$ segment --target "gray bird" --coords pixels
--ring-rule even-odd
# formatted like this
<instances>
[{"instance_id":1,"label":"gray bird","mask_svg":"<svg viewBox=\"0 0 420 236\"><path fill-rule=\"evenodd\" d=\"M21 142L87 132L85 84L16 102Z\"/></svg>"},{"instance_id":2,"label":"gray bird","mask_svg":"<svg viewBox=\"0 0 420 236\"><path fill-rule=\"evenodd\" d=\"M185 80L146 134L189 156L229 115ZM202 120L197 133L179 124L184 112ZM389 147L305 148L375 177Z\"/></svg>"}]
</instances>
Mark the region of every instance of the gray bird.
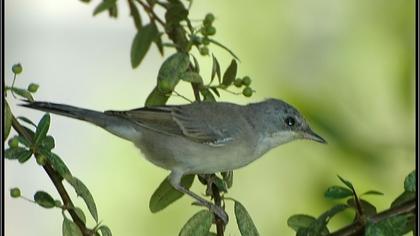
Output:
<instances>
[{"instance_id":1,"label":"gray bird","mask_svg":"<svg viewBox=\"0 0 420 236\"><path fill-rule=\"evenodd\" d=\"M23 106L74 118L86 121L101 127L115 135L132 142L143 152L146 159L158 166L170 171L169 180L172 186L177 190L189 195L198 201L201 205L206 206L227 223L228 218L224 210L199 196L180 184L182 176L189 174L209 174L234 170L245 166L254 161L274 147L299 139L307 139L323 143L327 142L313 131L300 113L294 107L283 101L275 99L269 99L262 102L245 105L239 105L221 102L217 103L205 102L183 105L148 107L124 111L109 111L101 112L65 105L46 102L35 102L23 104Z\"/></svg>"}]
</instances>

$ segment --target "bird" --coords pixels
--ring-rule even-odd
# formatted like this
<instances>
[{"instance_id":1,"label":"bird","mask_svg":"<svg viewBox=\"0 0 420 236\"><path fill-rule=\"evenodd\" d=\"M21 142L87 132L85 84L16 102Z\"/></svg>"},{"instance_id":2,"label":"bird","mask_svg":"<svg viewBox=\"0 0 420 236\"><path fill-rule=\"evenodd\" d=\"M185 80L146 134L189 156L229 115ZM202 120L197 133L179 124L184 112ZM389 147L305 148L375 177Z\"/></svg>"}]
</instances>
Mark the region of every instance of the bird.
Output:
<instances>
[{"instance_id":1,"label":"bird","mask_svg":"<svg viewBox=\"0 0 420 236\"><path fill-rule=\"evenodd\" d=\"M258 102L241 105L225 102L195 102L190 104L153 106L121 111L110 110L102 112L61 104L37 101L21 104L22 106L77 119L91 123L100 127L119 137L132 142L141 150L147 160L159 167L170 171L168 178L170 184L177 190L194 198L199 204L208 208L226 223L229 219L223 208L217 206L181 185L181 180L184 175L195 174L210 174L235 170L245 166L258 159L270 150L280 145L296 140L303 139L315 141L321 143L328 143L324 139L313 131L303 116L295 107L280 99L271 98Z\"/></svg>"}]
</instances>

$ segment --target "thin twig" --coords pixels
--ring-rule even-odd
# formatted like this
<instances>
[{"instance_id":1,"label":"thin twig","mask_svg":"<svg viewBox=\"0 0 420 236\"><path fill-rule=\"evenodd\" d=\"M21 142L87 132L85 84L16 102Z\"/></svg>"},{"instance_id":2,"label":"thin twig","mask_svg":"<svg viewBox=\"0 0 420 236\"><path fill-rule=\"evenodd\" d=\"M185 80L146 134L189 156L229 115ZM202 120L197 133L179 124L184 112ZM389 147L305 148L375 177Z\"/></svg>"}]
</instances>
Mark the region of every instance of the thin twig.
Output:
<instances>
[{"instance_id":1,"label":"thin twig","mask_svg":"<svg viewBox=\"0 0 420 236\"><path fill-rule=\"evenodd\" d=\"M153 10L153 8L148 5L140 0L136 0L143 8L149 15L149 18L150 16L151 20L155 20L159 22L164 28L165 26L165 22L161 19L157 15Z\"/></svg>"}]
</instances>

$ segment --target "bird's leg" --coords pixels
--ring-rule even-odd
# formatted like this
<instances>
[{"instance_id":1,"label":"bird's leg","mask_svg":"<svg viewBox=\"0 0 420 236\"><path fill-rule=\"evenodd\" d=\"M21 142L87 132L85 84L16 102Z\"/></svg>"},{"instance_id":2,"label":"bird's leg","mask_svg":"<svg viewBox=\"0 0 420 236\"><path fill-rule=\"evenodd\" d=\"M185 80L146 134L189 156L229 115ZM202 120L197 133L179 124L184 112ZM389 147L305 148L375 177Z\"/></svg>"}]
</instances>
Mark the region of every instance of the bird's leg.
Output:
<instances>
[{"instance_id":1,"label":"bird's leg","mask_svg":"<svg viewBox=\"0 0 420 236\"><path fill-rule=\"evenodd\" d=\"M225 226L228 222L228 216L223 208L212 203L203 198L186 188L181 185L181 179L183 175L182 173L179 173L173 170L169 176L169 180L172 186L177 190L192 197L193 198L198 201L198 204L208 208L209 210L215 214L221 219L222 219L225 224Z\"/></svg>"}]
</instances>

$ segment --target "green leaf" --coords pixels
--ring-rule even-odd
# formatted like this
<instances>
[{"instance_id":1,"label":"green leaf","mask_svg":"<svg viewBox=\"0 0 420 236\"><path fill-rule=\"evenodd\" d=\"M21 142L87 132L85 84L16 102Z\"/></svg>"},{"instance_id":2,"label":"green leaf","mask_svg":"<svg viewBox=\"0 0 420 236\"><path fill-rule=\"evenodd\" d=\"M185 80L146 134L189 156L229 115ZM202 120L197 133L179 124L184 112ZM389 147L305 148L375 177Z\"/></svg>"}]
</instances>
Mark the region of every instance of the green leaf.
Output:
<instances>
[{"instance_id":1,"label":"green leaf","mask_svg":"<svg viewBox=\"0 0 420 236\"><path fill-rule=\"evenodd\" d=\"M93 17L94 16L98 14L111 8L116 5L116 1L118 0L103 0L95 9L93 13Z\"/></svg>"},{"instance_id":2,"label":"green leaf","mask_svg":"<svg viewBox=\"0 0 420 236\"><path fill-rule=\"evenodd\" d=\"M45 137L41 142L40 146L43 148L48 149L46 150L51 151L55 146L55 141L53 137L49 135Z\"/></svg>"},{"instance_id":3,"label":"green leaf","mask_svg":"<svg viewBox=\"0 0 420 236\"><path fill-rule=\"evenodd\" d=\"M65 217L64 218L62 226L63 236L81 236L83 235L79 228L74 222L70 220Z\"/></svg>"},{"instance_id":4,"label":"green leaf","mask_svg":"<svg viewBox=\"0 0 420 236\"><path fill-rule=\"evenodd\" d=\"M374 190L370 190L366 192L365 192L359 196L368 195L383 195L385 194L379 191Z\"/></svg>"},{"instance_id":5,"label":"green leaf","mask_svg":"<svg viewBox=\"0 0 420 236\"><path fill-rule=\"evenodd\" d=\"M79 196L83 199L87 206L92 216L95 220L97 223L98 221L98 215L96 205L92 196L89 190L83 182L75 177L74 177L69 181L68 181L73 187L75 190L78 196Z\"/></svg>"},{"instance_id":6,"label":"green leaf","mask_svg":"<svg viewBox=\"0 0 420 236\"><path fill-rule=\"evenodd\" d=\"M164 48L161 37L164 34L159 32L157 37L153 40L155 41L153 41L158 49L159 52L163 57L164 53Z\"/></svg>"},{"instance_id":7,"label":"green leaf","mask_svg":"<svg viewBox=\"0 0 420 236\"><path fill-rule=\"evenodd\" d=\"M340 180L342 182L349 188L353 191L354 191L354 188L351 182L347 180L344 179L338 175L337 176Z\"/></svg>"},{"instance_id":8,"label":"green leaf","mask_svg":"<svg viewBox=\"0 0 420 236\"><path fill-rule=\"evenodd\" d=\"M165 19L167 24L170 25L175 25L184 20L187 19L188 13L188 11L181 2L176 1L172 1L174 2L171 2L165 14Z\"/></svg>"},{"instance_id":9,"label":"green leaf","mask_svg":"<svg viewBox=\"0 0 420 236\"><path fill-rule=\"evenodd\" d=\"M212 54L213 63L212 65L211 82L213 81L215 76L217 75L217 77L220 85L221 81L221 72L220 65L216 57Z\"/></svg>"},{"instance_id":10,"label":"green leaf","mask_svg":"<svg viewBox=\"0 0 420 236\"><path fill-rule=\"evenodd\" d=\"M38 151L43 155L46 156L48 160L51 165L60 175L62 177L68 181L71 181L73 177L70 171L66 165L58 155L49 151L42 149Z\"/></svg>"},{"instance_id":11,"label":"green leaf","mask_svg":"<svg viewBox=\"0 0 420 236\"><path fill-rule=\"evenodd\" d=\"M220 94L217 88L215 87L210 87L210 88L213 92L214 93L219 97L220 97Z\"/></svg>"},{"instance_id":12,"label":"green leaf","mask_svg":"<svg viewBox=\"0 0 420 236\"><path fill-rule=\"evenodd\" d=\"M236 60L240 61L240 59L233 53L234 52L222 44L217 41L213 39L209 38L209 41L214 44L222 48L231 54Z\"/></svg>"},{"instance_id":13,"label":"green leaf","mask_svg":"<svg viewBox=\"0 0 420 236\"><path fill-rule=\"evenodd\" d=\"M133 1L134 0L129 0L128 2L130 11L130 15L132 16L134 24L137 30L140 30L142 27L142 22L141 17L137 8L137 7Z\"/></svg>"},{"instance_id":14,"label":"green leaf","mask_svg":"<svg viewBox=\"0 0 420 236\"><path fill-rule=\"evenodd\" d=\"M252 236L259 235L258 231L252 220L252 219L247 211L243 205L239 202L235 200L234 210L239 230L240 231L242 236Z\"/></svg>"},{"instance_id":15,"label":"green leaf","mask_svg":"<svg viewBox=\"0 0 420 236\"><path fill-rule=\"evenodd\" d=\"M152 196L149 203L149 208L153 214L165 208L183 196L183 193L180 192L173 188L168 179L169 178L165 178L163 181L155 191ZM194 179L194 175L187 175L183 177L181 181L181 185L188 189L192 186Z\"/></svg>"},{"instance_id":16,"label":"green leaf","mask_svg":"<svg viewBox=\"0 0 420 236\"><path fill-rule=\"evenodd\" d=\"M15 118L17 118L17 119L22 121L26 123L31 125L36 128L37 127L35 123L32 122L32 121L25 117L20 116Z\"/></svg>"},{"instance_id":17,"label":"green leaf","mask_svg":"<svg viewBox=\"0 0 420 236\"><path fill-rule=\"evenodd\" d=\"M31 151L25 148L21 147L15 147L13 148L9 148L5 150L4 155L5 158L11 160L17 160L21 163L23 163L29 159L31 157L32 153Z\"/></svg>"},{"instance_id":18,"label":"green leaf","mask_svg":"<svg viewBox=\"0 0 420 236\"><path fill-rule=\"evenodd\" d=\"M412 192L416 192L416 175L415 171L413 171L405 178L404 183L404 187L405 191Z\"/></svg>"},{"instance_id":19,"label":"green leaf","mask_svg":"<svg viewBox=\"0 0 420 236\"><path fill-rule=\"evenodd\" d=\"M203 101L206 102L215 102L216 100L215 98L209 89L205 88L203 89L201 89L200 92L201 93L203 97Z\"/></svg>"},{"instance_id":20,"label":"green leaf","mask_svg":"<svg viewBox=\"0 0 420 236\"><path fill-rule=\"evenodd\" d=\"M221 172L221 174L223 178L224 182L225 181L228 188L231 188L233 184L233 171L229 171L225 172Z\"/></svg>"},{"instance_id":21,"label":"green leaf","mask_svg":"<svg viewBox=\"0 0 420 236\"><path fill-rule=\"evenodd\" d=\"M3 143L8 138L11 128L12 124L12 120L13 116L9 106L7 102L8 101L4 101L4 106L5 104L4 111L4 124L3 139Z\"/></svg>"},{"instance_id":22,"label":"green leaf","mask_svg":"<svg viewBox=\"0 0 420 236\"><path fill-rule=\"evenodd\" d=\"M134 68L138 67L148 51L152 42L153 42L158 35L159 33L155 25L150 23L145 26L138 30L138 31L132 43L131 50L131 62L132 68Z\"/></svg>"},{"instance_id":23,"label":"green leaf","mask_svg":"<svg viewBox=\"0 0 420 236\"><path fill-rule=\"evenodd\" d=\"M165 60L159 70L158 75L157 81L158 85L158 89L163 93L171 93L179 81L181 77L181 75L185 73L189 67L190 63L188 54L179 52L172 55Z\"/></svg>"},{"instance_id":24,"label":"green leaf","mask_svg":"<svg viewBox=\"0 0 420 236\"><path fill-rule=\"evenodd\" d=\"M34 141L36 145L39 145L44 138L45 138L47 133L49 129L50 123L50 117L49 113L46 113L41 119L37 126L34 138Z\"/></svg>"},{"instance_id":25,"label":"green leaf","mask_svg":"<svg viewBox=\"0 0 420 236\"><path fill-rule=\"evenodd\" d=\"M200 69L198 61L195 56L191 54L192 58L193 56L194 63L194 67L193 71L197 73L201 72L200 71Z\"/></svg>"},{"instance_id":26,"label":"green leaf","mask_svg":"<svg viewBox=\"0 0 420 236\"><path fill-rule=\"evenodd\" d=\"M190 235L199 236L207 236L209 233L210 228L213 222L214 217L212 213L207 210L201 210L192 216L182 228L179 234L179 236L192 236Z\"/></svg>"},{"instance_id":27,"label":"green leaf","mask_svg":"<svg viewBox=\"0 0 420 236\"><path fill-rule=\"evenodd\" d=\"M55 200L47 193L43 191L37 191L34 196L34 201L39 205L45 208L51 208L55 207Z\"/></svg>"},{"instance_id":28,"label":"green leaf","mask_svg":"<svg viewBox=\"0 0 420 236\"><path fill-rule=\"evenodd\" d=\"M362 209L364 215L368 216L372 216L376 214L377 212L376 207L367 201L363 199L359 199L359 202ZM357 210L357 206L355 201L354 198L352 198L347 200L347 204L353 208Z\"/></svg>"},{"instance_id":29,"label":"green leaf","mask_svg":"<svg viewBox=\"0 0 420 236\"><path fill-rule=\"evenodd\" d=\"M86 223L86 217L82 209L78 207L75 207L74 209L79 218L85 223Z\"/></svg>"},{"instance_id":30,"label":"green leaf","mask_svg":"<svg viewBox=\"0 0 420 236\"><path fill-rule=\"evenodd\" d=\"M230 65L229 66L226 70L223 76L223 79L222 84L226 86L227 86L231 85L234 80L235 80L237 71L237 64L235 60L232 60Z\"/></svg>"},{"instance_id":31,"label":"green leaf","mask_svg":"<svg viewBox=\"0 0 420 236\"><path fill-rule=\"evenodd\" d=\"M341 212L346 209L348 209L349 206L344 204L338 204L322 214L318 217L317 221L322 223L325 227L326 226L330 219L334 216L340 212Z\"/></svg>"},{"instance_id":32,"label":"green leaf","mask_svg":"<svg viewBox=\"0 0 420 236\"><path fill-rule=\"evenodd\" d=\"M214 176L213 180L213 184L215 184L217 188L220 192L226 192L224 193L228 192L227 187L227 185L224 180L223 180L217 176Z\"/></svg>"},{"instance_id":33,"label":"green leaf","mask_svg":"<svg viewBox=\"0 0 420 236\"><path fill-rule=\"evenodd\" d=\"M97 229L101 231L102 236L112 236L112 233L108 226L104 225L102 225Z\"/></svg>"},{"instance_id":34,"label":"green leaf","mask_svg":"<svg viewBox=\"0 0 420 236\"><path fill-rule=\"evenodd\" d=\"M149 95L146 100L145 105L146 107L150 107L157 106L165 105L168 99L169 99L169 95L163 93L159 91L159 90L156 86Z\"/></svg>"},{"instance_id":35,"label":"green leaf","mask_svg":"<svg viewBox=\"0 0 420 236\"><path fill-rule=\"evenodd\" d=\"M415 192L411 192L405 191L394 200L391 204L392 209L394 207L396 207L402 205L407 202L416 198L416 194Z\"/></svg>"},{"instance_id":36,"label":"green leaf","mask_svg":"<svg viewBox=\"0 0 420 236\"><path fill-rule=\"evenodd\" d=\"M182 80L186 81L187 82L201 84L203 83L203 79L202 78L198 73L189 71L190 72L186 72L180 76Z\"/></svg>"},{"instance_id":37,"label":"green leaf","mask_svg":"<svg viewBox=\"0 0 420 236\"><path fill-rule=\"evenodd\" d=\"M31 102L35 102L34 101L32 94L28 91L27 90L13 87L13 88L10 89L16 94L26 99Z\"/></svg>"},{"instance_id":38,"label":"green leaf","mask_svg":"<svg viewBox=\"0 0 420 236\"><path fill-rule=\"evenodd\" d=\"M397 215L385 219L375 224L369 224L366 229L365 236L390 236L403 235L413 230L413 225L409 223L408 216L406 215Z\"/></svg>"},{"instance_id":39,"label":"green leaf","mask_svg":"<svg viewBox=\"0 0 420 236\"><path fill-rule=\"evenodd\" d=\"M348 197L353 195L353 192L347 188L346 188L339 186L332 186L328 188L324 194L325 197L331 199L339 199Z\"/></svg>"},{"instance_id":40,"label":"green leaf","mask_svg":"<svg viewBox=\"0 0 420 236\"><path fill-rule=\"evenodd\" d=\"M312 216L301 214L290 216L287 222L288 226L292 228L293 230L297 232L302 228L309 228L316 220L316 218Z\"/></svg>"}]
</instances>

